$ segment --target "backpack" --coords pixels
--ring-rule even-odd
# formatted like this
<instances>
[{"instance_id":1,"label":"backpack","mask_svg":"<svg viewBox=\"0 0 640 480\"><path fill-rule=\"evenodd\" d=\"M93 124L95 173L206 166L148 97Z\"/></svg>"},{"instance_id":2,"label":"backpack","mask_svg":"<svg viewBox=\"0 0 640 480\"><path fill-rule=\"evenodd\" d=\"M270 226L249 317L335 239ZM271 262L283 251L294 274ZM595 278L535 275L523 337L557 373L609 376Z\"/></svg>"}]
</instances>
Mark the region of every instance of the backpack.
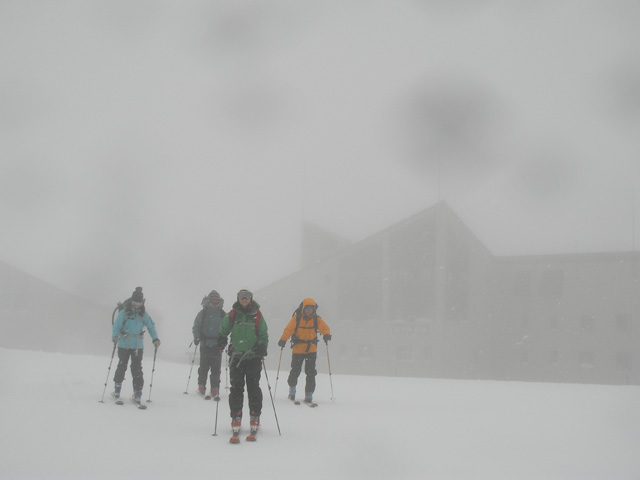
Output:
<instances>
[{"instance_id":1,"label":"backpack","mask_svg":"<svg viewBox=\"0 0 640 480\"><path fill-rule=\"evenodd\" d=\"M196 315L201 315L200 336L201 339L211 338L213 337L207 337L204 333L206 311L206 310L203 306L202 310ZM224 310L221 308L222 319L223 318L225 314Z\"/></svg>"},{"instance_id":2,"label":"backpack","mask_svg":"<svg viewBox=\"0 0 640 480\"><path fill-rule=\"evenodd\" d=\"M130 303L131 299L130 298L122 302L117 302L117 305L112 314L112 325L114 324L115 318L116 313L118 313L124 309L127 308Z\"/></svg>"}]
</instances>

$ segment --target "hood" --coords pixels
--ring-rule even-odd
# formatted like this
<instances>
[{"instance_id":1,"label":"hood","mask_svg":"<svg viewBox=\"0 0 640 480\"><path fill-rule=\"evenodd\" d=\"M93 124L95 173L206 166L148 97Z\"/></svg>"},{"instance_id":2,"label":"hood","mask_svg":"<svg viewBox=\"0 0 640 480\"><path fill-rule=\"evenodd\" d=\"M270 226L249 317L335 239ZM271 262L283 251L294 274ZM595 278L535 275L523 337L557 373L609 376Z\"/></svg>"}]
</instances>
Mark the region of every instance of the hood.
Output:
<instances>
[{"instance_id":1,"label":"hood","mask_svg":"<svg viewBox=\"0 0 640 480\"><path fill-rule=\"evenodd\" d=\"M314 308L314 312L316 312L318 307L318 306L314 299L312 298L305 298L302 302L301 306L301 310L305 310L303 309L308 306L312 306Z\"/></svg>"}]
</instances>

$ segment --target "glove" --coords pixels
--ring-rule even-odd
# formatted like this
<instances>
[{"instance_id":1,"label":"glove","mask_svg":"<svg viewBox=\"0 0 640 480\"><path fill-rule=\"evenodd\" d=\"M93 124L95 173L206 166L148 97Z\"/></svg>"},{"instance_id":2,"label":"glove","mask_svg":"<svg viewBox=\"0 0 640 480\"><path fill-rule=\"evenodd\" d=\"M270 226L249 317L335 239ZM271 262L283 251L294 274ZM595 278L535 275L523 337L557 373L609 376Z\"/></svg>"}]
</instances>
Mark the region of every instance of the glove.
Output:
<instances>
[{"instance_id":1,"label":"glove","mask_svg":"<svg viewBox=\"0 0 640 480\"><path fill-rule=\"evenodd\" d=\"M117 336L113 336L112 338L112 342L115 344L117 344L119 340L119 337Z\"/></svg>"},{"instance_id":2,"label":"glove","mask_svg":"<svg viewBox=\"0 0 640 480\"><path fill-rule=\"evenodd\" d=\"M255 349L256 356L263 357L267 356L267 346L263 344L258 344Z\"/></svg>"},{"instance_id":3,"label":"glove","mask_svg":"<svg viewBox=\"0 0 640 480\"><path fill-rule=\"evenodd\" d=\"M218 340L218 346L220 350L224 350L227 344L227 337L219 337Z\"/></svg>"},{"instance_id":4,"label":"glove","mask_svg":"<svg viewBox=\"0 0 640 480\"><path fill-rule=\"evenodd\" d=\"M159 338L155 338L157 339L153 340L153 343L156 349L160 346L161 342Z\"/></svg>"},{"instance_id":5,"label":"glove","mask_svg":"<svg viewBox=\"0 0 640 480\"><path fill-rule=\"evenodd\" d=\"M284 348L286 344L286 340L281 339L281 340L278 341L278 346L281 346L279 347Z\"/></svg>"},{"instance_id":6,"label":"glove","mask_svg":"<svg viewBox=\"0 0 640 480\"><path fill-rule=\"evenodd\" d=\"M199 338L194 337L193 343L197 346L197 344L198 346L200 342Z\"/></svg>"},{"instance_id":7,"label":"glove","mask_svg":"<svg viewBox=\"0 0 640 480\"><path fill-rule=\"evenodd\" d=\"M323 337L324 342L326 343L331 340L332 337L331 334L325 334Z\"/></svg>"}]
</instances>

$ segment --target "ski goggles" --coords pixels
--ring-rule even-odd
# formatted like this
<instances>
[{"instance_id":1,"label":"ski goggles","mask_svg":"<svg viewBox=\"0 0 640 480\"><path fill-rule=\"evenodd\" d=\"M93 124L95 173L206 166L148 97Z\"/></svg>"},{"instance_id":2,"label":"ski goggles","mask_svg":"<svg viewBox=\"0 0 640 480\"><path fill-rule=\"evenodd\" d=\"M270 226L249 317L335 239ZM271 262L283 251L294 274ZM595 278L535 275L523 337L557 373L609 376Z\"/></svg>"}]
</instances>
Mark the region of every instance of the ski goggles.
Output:
<instances>
[{"instance_id":1,"label":"ski goggles","mask_svg":"<svg viewBox=\"0 0 640 480\"><path fill-rule=\"evenodd\" d=\"M131 305L133 309L138 309L142 308L144 302L131 301Z\"/></svg>"},{"instance_id":2,"label":"ski goggles","mask_svg":"<svg viewBox=\"0 0 640 480\"><path fill-rule=\"evenodd\" d=\"M238 300L243 299L247 299L251 300L253 295L252 294L252 293L247 290L242 290L237 294Z\"/></svg>"}]
</instances>

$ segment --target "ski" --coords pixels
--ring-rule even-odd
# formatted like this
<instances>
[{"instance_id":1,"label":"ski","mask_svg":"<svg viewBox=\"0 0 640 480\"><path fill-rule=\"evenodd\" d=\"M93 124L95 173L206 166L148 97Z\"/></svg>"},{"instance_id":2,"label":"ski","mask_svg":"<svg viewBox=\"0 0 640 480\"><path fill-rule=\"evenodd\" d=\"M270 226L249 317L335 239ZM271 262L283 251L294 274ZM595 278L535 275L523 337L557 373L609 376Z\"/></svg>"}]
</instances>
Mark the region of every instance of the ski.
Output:
<instances>
[{"instance_id":1,"label":"ski","mask_svg":"<svg viewBox=\"0 0 640 480\"><path fill-rule=\"evenodd\" d=\"M116 405L122 405L124 404L123 400L116 396L114 392L112 392L111 395L114 399Z\"/></svg>"},{"instance_id":2,"label":"ski","mask_svg":"<svg viewBox=\"0 0 640 480\"><path fill-rule=\"evenodd\" d=\"M206 400L210 400L212 398L211 395L198 391L198 394Z\"/></svg>"},{"instance_id":3,"label":"ski","mask_svg":"<svg viewBox=\"0 0 640 480\"><path fill-rule=\"evenodd\" d=\"M135 397L132 396L131 398L131 402L136 405L139 409L147 409L147 405L139 401L136 401Z\"/></svg>"},{"instance_id":4,"label":"ski","mask_svg":"<svg viewBox=\"0 0 640 480\"><path fill-rule=\"evenodd\" d=\"M309 406L309 407L314 408L318 406L318 404L313 402L314 401L306 401L305 399L304 403Z\"/></svg>"}]
</instances>

